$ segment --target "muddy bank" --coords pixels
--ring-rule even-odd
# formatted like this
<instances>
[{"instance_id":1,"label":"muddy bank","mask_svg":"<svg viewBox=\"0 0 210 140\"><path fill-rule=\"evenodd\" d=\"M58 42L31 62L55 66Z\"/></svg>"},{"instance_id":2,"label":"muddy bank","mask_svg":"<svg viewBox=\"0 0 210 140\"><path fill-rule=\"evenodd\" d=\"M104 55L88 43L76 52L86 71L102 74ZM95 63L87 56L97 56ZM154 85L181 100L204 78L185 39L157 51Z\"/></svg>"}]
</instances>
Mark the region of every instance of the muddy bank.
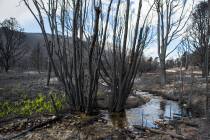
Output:
<instances>
[{"instance_id":1,"label":"muddy bank","mask_svg":"<svg viewBox=\"0 0 210 140\"><path fill-rule=\"evenodd\" d=\"M136 78L134 88L143 91L148 92L154 95L161 96L165 99L174 100L172 101L177 101L186 108L190 110L192 110L193 115L198 117L202 117L205 113L206 93L206 89L205 79L201 77L201 75L195 72L193 76L187 71L184 71L185 75L183 79L183 84L180 80L178 71L173 71L175 72L167 72L167 83L165 86L161 86L159 80L160 82L160 76L156 73L149 73L143 74L140 78ZM153 77L152 81L151 77Z\"/></svg>"},{"instance_id":2,"label":"muddy bank","mask_svg":"<svg viewBox=\"0 0 210 140\"><path fill-rule=\"evenodd\" d=\"M39 139L44 140L68 140L66 139L75 140L79 140L77 139L85 140L89 139L91 140L102 139L100 140L111 139L134 139L135 135L129 130L125 128L123 129L117 129L106 123L108 122L99 116L87 116L84 114L74 114L59 120L48 124L23 134L20 134L23 132L28 129L44 122L54 117L55 116L46 116L38 117L27 119L15 119L9 122L0 125L0 138L3 139L9 139L15 136L20 135L14 139L23 140L35 140Z\"/></svg>"},{"instance_id":3,"label":"muddy bank","mask_svg":"<svg viewBox=\"0 0 210 140\"><path fill-rule=\"evenodd\" d=\"M148 128L155 129L169 133L181 135L186 137L190 140L199 139L203 140L208 139L208 132L210 124L207 123L205 118L179 118L190 123L169 123L168 118L172 118L174 114L180 115L181 109L177 101L180 96L178 88L174 89L179 86L172 81L165 87L160 87L157 82L160 79L155 79L156 77L151 74L143 77L140 81L136 80L134 89L141 89L142 91L149 91L152 95L148 97L144 96L149 92L144 92L144 94L139 95L138 93L134 93L128 98L124 115L120 114L108 114L107 111L101 111L102 117L96 120L84 123L84 120L88 120L90 117L83 114L73 116L39 128L20 137L17 139L34 140L39 139L46 140L50 139L55 140L64 140L69 139L73 140L80 139L84 140L88 139L92 140L97 139L107 140L118 139L122 140L126 139L147 140L167 140L176 139L166 134L158 134L146 130L142 131L134 129L133 125L143 125ZM50 90L55 89L62 91L62 87L55 82L48 88L45 89L45 79L42 75L27 73L27 75L24 74L0 77L0 87L0 93L3 97L2 100L12 98L12 101L21 95L21 93L10 89L21 89L32 98L40 91L48 94ZM40 117L44 114L39 114L38 117L33 118L32 116L21 118L12 118L8 123L0 124L0 139L4 137L14 135L46 120L54 116L46 116ZM203 98L200 94L203 90L203 83L197 84L194 88L191 101L188 102L190 90L190 85L188 82L183 96L186 100L186 106L190 103L191 107L194 105L193 110L200 114L202 107L198 107L203 104ZM98 103L101 109L107 108L108 99L107 94L98 93ZM192 122L197 123L196 127L189 125ZM171 80L175 78L170 75ZM152 97L157 94L159 96ZM170 98L170 101L166 100ZM84 124L86 125L78 125L80 124ZM6 83L11 83L10 85Z\"/></svg>"},{"instance_id":4,"label":"muddy bank","mask_svg":"<svg viewBox=\"0 0 210 140\"><path fill-rule=\"evenodd\" d=\"M177 135L184 137L188 140L196 140L200 139L204 140L199 133L199 128L197 128L197 125L193 126L189 125L193 122L193 124L198 124L199 125L199 121L195 120L190 120L186 118L183 118L184 123L168 122L163 123L163 121L156 121L157 125L159 125L159 129L151 128L155 131L145 130L140 130L133 127L129 127L123 126L122 128L114 126L110 124L104 119L99 117L93 121L88 121L96 116L86 116L83 114L75 114L58 121L44 126L29 132L16 138L18 140L35 140L39 139L44 140L68 140L66 139L75 140L79 140L77 139L86 140L128 140L158 140L156 139L165 140L172 140L177 139L172 136ZM43 122L43 121L53 117L53 116L44 117L40 117L27 120L28 119L22 119L14 120L6 125L0 125L0 138L4 138L14 136L25 130L26 128L30 128L32 126L36 123L37 124ZM156 133L157 131L161 133Z\"/></svg>"},{"instance_id":5,"label":"muddy bank","mask_svg":"<svg viewBox=\"0 0 210 140\"><path fill-rule=\"evenodd\" d=\"M136 94L136 96L140 94L142 97L146 96L150 96L150 101L143 105L136 107L138 108L126 109L125 113L107 114L107 115L111 115L111 118L106 118L106 113L104 111L100 111L100 115L96 116L87 116L84 114L73 114L66 118L44 126L40 128L34 130L16 139L21 140L34 140L39 139L46 140L51 139L58 140L66 140L68 139L75 140L79 139L84 140L88 139L93 140L113 140L117 139L122 140L158 140L156 139L164 140L174 140L173 134L174 135L184 136L183 137L189 140L196 140L202 136L199 132L201 123L199 119L180 118L179 120L166 120L170 114L178 114L180 110L176 102L172 101L167 102L166 100L158 96L151 95L145 92L141 92L143 93ZM29 118L14 119L6 123L0 124L0 138L10 137L18 134L26 129L43 122L55 116L39 116L41 115ZM134 125L138 125L151 128L163 133L153 133L157 131L141 130L135 129ZM153 125L151 125L151 121L153 121ZM141 111L144 111L143 115Z\"/></svg>"},{"instance_id":6,"label":"muddy bank","mask_svg":"<svg viewBox=\"0 0 210 140\"><path fill-rule=\"evenodd\" d=\"M201 116L205 115L205 108L206 96L204 95L191 95L191 97L185 95L184 97L183 95L181 99L178 91L170 90L171 91L159 90L141 90L144 92L149 92L149 93L154 95L163 97L165 99L175 101L177 102L186 109L190 111L194 117L203 117Z\"/></svg>"},{"instance_id":7,"label":"muddy bank","mask_svg":"<svg viewBox=\"0 0 210 140\"><path fill-rule=\"evenodd\" d=\"M155 122L157 120L172 120L175 118L179 118L182 116L186 116L189 114L186 109L182 108L182 106L180 106L178 102L170 100L165 99L160 96L156 96L147 92L136 92L136 95L147 98L151 99L146 103L142 105L135 108L127 109L126 108L125 112L119 113L109 113L108 111L104 111L103 114L105 114L105 119L109 120L108 124L109 123L116 127L124 128L125 127L130 127L133 125L142 125L151 128L156 128L157 126Z\"/></svg>"},{"instance_id":8,"label":"muddy bank","mask_svg":"<svg viewBox=\"0 0 210 140\"><path fill-rule=\"evenodd\" d=\"M141 91L150 93L151 94L163 97L165 99L175 101L179 101L179 97L177 96L180 95L173 92L168 92L168 93L165 91L158 90L154 90L150 89L152 90L146 89L145 90L141 90Z\"/></svg>"}]
</instances>

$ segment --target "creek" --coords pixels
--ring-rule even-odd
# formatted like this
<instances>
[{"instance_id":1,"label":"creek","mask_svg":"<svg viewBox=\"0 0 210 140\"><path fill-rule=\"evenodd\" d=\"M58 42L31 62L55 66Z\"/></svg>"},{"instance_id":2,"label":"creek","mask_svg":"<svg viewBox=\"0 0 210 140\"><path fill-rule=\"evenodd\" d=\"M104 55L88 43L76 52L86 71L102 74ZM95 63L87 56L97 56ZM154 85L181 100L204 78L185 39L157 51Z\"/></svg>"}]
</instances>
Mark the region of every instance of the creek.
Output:
<instances>
[{"instance_id":1,"label":"creek","mask_svg":"<svg viewBox=\"0 0 210 140\"><path fill-rule=\"evenodd\" d=\"M108 120L108 124L109 123L115 127L121 128L130 127L134 125L142 125L151 128L155 128L157 127L155 123L154 124L155 121L160 119L162 120L166 120L173 119L174 116L184 114L185 110L180 106L178 102L170 100L165 99L160 96L156 96L151 94L147 92L139 92L139 90L136 94L139 96L144 96L142 97L150 98L150 101L145 104L140 106L136 108L128 109L125 110L125 112L119 113L113 113L111 114L106 111L103 112L104 116L104 118Z\"/></svg>"}]
</instances>

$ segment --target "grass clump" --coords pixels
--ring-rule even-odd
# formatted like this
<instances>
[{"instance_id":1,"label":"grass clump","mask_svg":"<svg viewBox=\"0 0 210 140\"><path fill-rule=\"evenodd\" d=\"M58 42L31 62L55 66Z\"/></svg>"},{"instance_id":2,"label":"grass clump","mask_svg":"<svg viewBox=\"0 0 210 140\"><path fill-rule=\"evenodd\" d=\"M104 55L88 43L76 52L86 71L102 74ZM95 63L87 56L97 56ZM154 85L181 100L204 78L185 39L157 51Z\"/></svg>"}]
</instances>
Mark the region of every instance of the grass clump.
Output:
<instances>
[{"instance_id":1,"label":"grass clump","mask_svg":"<svg viewBox=\"0 0 210 140\"><path fill-rule=\"evenodd\" d=\"M52 102L49 97L41 94L39 94L35 99L31 99L27 98L27 97L20 101L13 102L9 101L4 101L0 102L0 118L6 117L10 115L14 115L29 116L36 113L55 113L55 110L53 105ZM62 109L63 102L64 100L60 97L59 97L55 94L50 94L53 96L55 103L56 108L60 110Z\"/></svg>"}]
</instances>

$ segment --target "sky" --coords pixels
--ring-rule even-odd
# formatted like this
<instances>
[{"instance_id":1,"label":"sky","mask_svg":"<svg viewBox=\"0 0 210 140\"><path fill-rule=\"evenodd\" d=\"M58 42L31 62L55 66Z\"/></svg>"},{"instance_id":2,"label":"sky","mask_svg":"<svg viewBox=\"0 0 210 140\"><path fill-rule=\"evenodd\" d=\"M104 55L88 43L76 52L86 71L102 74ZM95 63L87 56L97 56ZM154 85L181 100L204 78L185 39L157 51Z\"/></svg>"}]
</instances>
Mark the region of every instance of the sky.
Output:
<instances>
[{"instance_id":1,"label":"sky","mask_svg":"<svg viewBox=\"0 0 210 140\"><path fill-rule=\"evenodd\" d=\"M4 19L12 17L16 18L19 23L24 29L25 32L41 32L41 31L38 25L31 14L27 8L21 0L0 0L0 21L1 23Z\"/></svg>"},{"instance_id":2,"label":"sky","mask_svg":"<svg viewBox=\"0 0 210 140\"><path fill-rule=\"evenodd\" d=\"M22 1L23 0L0 0L0 22L1 22L5 19L11 17L15 17L21 26L22 27L23 27L25 32L29 32L40 33L41 31L38 25L29 11ZM145 56L150 56L157 57L157 46L155 42L145 49ZM137 9L138 4L138 0L132 0L134 10L136 7ZM174 48L173 47L180 41L178 40L177 40L173 42L169 48L169 50ZM177 53L176 51L169 56L169 58L175 58L177 57ZM147 11L147 9L149 9L148 5L143 5L143 11ZM108 4L108 1L110 0L102 0ZM199 2L201 0L195 0L195 3ZM151 3L152 0L148 1ZM189 0L187 1L191 1L193 0Z\"/></svg>"}]
</instances>

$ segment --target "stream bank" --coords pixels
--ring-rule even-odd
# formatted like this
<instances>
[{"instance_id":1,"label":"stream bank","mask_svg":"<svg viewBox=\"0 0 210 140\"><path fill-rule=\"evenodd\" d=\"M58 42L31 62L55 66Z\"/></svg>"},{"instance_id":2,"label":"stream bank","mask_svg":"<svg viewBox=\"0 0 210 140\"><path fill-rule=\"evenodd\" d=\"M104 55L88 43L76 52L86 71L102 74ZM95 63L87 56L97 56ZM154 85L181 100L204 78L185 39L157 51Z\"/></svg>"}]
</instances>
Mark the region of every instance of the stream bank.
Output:
<instances>
[{"instance_id":1,"label":"stream bank","mask_svg":"<svg viewBox=\"0 0 210 140\"><path fill-rule=\"evenodd\" d=\"M187 112L184 108L180 106L178 102L170 100L164 99L164 98L160 96L156 96L147 92L141 92L137 91L135 95L141 96L144 98L149 98L150 100L146 103L137 107L129 109L126 109L124 113L116 114L117 113L111 114L107 111L104 111L101 113L105 115L105 119L109 120L109 123L112 123L114 127L120 126L119 127L121 128L126 127L130 127L134 125L140 125L151 128L156 128L158 127L156 123L154 123L158 120L165 120L163 121L173 120L174 117L178 118L182 116L186 116L187 114L191 115L191 112ZM191 117L193 116L188 116Z\"/></svg>"},{"instance_id":2,"label":"stream bank","mask_svg":"<svg viewBox=\"0 0 210 140\"><path fill-rule=\"evenodd\" d=\"M79 128L77 124L83 121L85 117L84 114L76 115L72 118L70 117L57 122L35 130L17 139L34 140L39 139L46 140L50 139L55 140L59 139L60 140L77 140L78 138L86 140L87 139L93 140L97 139L104 140L116 140L114 139L125 140L135 139L138 140L166 140L175 139L170 136L165 134L156 134L147 130L145 131L136 130L132 125L143 125L149 128L162 131L169 133L179 134L184 135L191 140L203 140L208 139L208 132L210 124L207 121L205 117L195 117L194 119L194 114L192 113L193 118L185 117L180 118L180 110L182 113L182 110L178 103L179 102L172 101L162 97L159 93L155 95L152 93L144 92L139 93L131 95L130 99L138 98L137 95L142 99L147 99L146 102L136 104L130 108L127 108L125 112L121 114L110 114L105 110L100 111L104 116L93 122ZM50 118L54 116L44 116L41 115L33 117L31 116L28 118L15 118L10 121L7 125L0 125L0 138L6 135L14 135L19 132L23 131L25 129ZM17 89L16 83L21 83L20 85L21 89L23 86L30 91L25 93L30 93L30 95L35 95L36 91L43 91L42 87L43 87L45 80L40 80L39 77L33 79L26 76L24 81L22 76L19 78L5 78L6 82L4 83L8 83L8 79L14 81L14 88ZM157 85L155 85L156 80L155 80L154 76L147 76L146 74L146 78L150 81L154 82L153 84L149 83L145 80L143 75L141 82L136 82L135 85L136 89L143 89L156 91L157 90L163 89L163 91L170 91L175 88L171 83L164 88L161 88ZM14 99L18 99L16 97L20 96L19 92L13 92L16 94L14 95L10 93L11 90L7 90L9 91L1 94L2 95L11 95L7 97L9 98L14 97ZM169 123L169 118L172 120L173 115L178 116L183 123ZM200 93L199 88L195 87L197 91L194 93L195 99L200 99ZM198 125L197 127L188 126L192 122ZM61 86L54 84L56 85L51 85L53 89ZM37 85L37 80L40 81L44 81ZM5 87L0 87L3 92ZM188 92L185 93L187 98ZM8 87L7 89L11 89L13 88ZM48 90L43 90L47 92ZM151 77L153 78L151 81ZM146 87L144 87L146 83ZM198 103L195 105L199 105ZM198 112L200 111L198 108Z\"/></svg>"},{"instance_id":3,"label":"stream bank","mask_svg":"<svg viewBox=\"0 0 210 140\"><path fill-rule=\"evenodd\" d=\"M181 110L180 106L177 102L165 99L159 96L155 96L149 93L145 92L137 92L135 96L140 96L150 98L148 102L135 108L126 109L124 113L111 114L105 110L101 110L102 117L100 117L93 121L88 121L88 123L83 123L92 118L83 114L76 114L56 122L48 125L44 127L39 128L17 139L22 140L40 139L45 140L49 139L60 140L77 140L78 138L84 140L88 139L91 140L128 140L132 139L141 140L154 140L158 139L163 140L168 140L172 139L171 136L164 134L156 134L152 132L148 131L141 131L134 128L135 125L142 126L153 129L170 133L184 135L190 140L198 134L197 128L193 127L187 125L182 123L178 125L170 124L168 120L173 120L172 116L176 114L180 114ZM24 129L33 125L32 122L36 122L39 123L43 120L47 120L50 116L46 117L42 117L38 119L36 117L28 122L28 119L16 119L11 122L4 127L4 129L2 125L0 130L4 137L10 135L15 135ZM185 118L187 122L190 119ZM14 129L13 126L17 126Z\"/></svg>"}]
</instances>

